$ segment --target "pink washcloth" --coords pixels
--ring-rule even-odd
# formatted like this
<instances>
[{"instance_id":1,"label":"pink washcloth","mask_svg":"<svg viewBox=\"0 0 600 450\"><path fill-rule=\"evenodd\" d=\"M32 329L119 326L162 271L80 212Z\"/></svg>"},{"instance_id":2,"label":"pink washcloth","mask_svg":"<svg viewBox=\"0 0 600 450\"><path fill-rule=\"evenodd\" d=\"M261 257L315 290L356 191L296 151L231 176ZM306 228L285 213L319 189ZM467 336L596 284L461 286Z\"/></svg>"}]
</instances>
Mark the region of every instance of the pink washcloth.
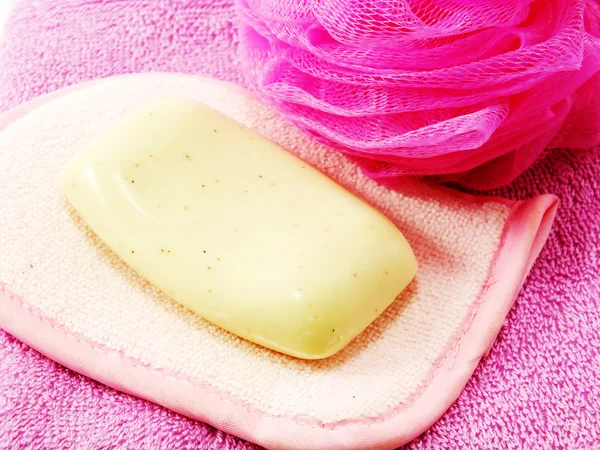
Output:
<instances>
[{"instance_id":1,"label":"pink washcloth","mask_svg":"<svg viewBox=\"0 0 600 450\"><path fill-rule=\"evenodd\" d=\"M526 286L497 345L454 406L430 431L410 445L415 448L594 448L599 439L600 379L597 371L600 340L598 271L600 239L599 186L600 160L597 151L573 155L563 151L542 162L503 193L523 198L547 191L559 193L566 206L559 212L557 228ZM5 42L0 51L0 101L3 111L35 96L76 82L117 73L154 70L180 71L205 74L239 82L243 78L234 62L235 38L232 23L233 11L229 2L213 2L209 5L194 5L181 2L85 2L81 0L57 5L52 1L21 2L8 26ZM15 448L253 448L202 424L169 412L153 404L118 393L54 364L3 332L0 336L0 445Z\"/></svg>"},{"instance_id":2,"label":"pink washcloth","mask_svg":"<svg viewBox=\"0 0 600 450\"><path fill-rule=\"evenodd\" d=\"M152 73L107 78L78 85L33 100L0 116L0 203L5 205L0 221L0 251L5 257L0 263L0 326L56 361L115 388L145 398L270 448L328 450L389 449L411 440L435 422L460 393L479 360L489 350L524 279L546 239L556 211L556 198L547 194L522 202L471 196L407 179L393 191L365 178L358 167L339 154L308 139L276 113L237 86L201 77L176 74ZM64 162L98 133L140 107L162 97L191 97L217 109L297 154L382 211L406 234L420 265L414 281L383 314L339 353L324 360L306 361L288 357L242 340L200 319L140 278L97 239L65 205L57 181ZM227 184L227 173L218 177ZM248 301L257 294L248 290Z\"/></svg>"}]
</instances>

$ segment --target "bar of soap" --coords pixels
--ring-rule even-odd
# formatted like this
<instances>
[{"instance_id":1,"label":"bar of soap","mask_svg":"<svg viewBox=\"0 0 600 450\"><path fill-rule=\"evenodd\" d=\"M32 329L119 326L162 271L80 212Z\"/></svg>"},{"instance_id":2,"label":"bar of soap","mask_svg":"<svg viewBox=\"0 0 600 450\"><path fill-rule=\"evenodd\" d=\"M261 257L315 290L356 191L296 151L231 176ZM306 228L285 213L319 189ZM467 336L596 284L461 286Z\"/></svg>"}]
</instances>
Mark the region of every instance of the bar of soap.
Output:
<instances>
[{"instance_id":1,"label":"bar of soap","mask_svg":"<svg viewBox=\"0 0 600 450\"><path fill-rule=\"evenodd\" d=\"M67 162L61 176L61 186L70 204L103 242L139 274L176 301L211 322L250 341L299 358L314 359L327 357L339 351L381 314L413 279L416 271L416 259L404 236L385 216L300 159L219 112L189 99L164 99L132 115L97 137Z\"/></svg>"}]
</instances>

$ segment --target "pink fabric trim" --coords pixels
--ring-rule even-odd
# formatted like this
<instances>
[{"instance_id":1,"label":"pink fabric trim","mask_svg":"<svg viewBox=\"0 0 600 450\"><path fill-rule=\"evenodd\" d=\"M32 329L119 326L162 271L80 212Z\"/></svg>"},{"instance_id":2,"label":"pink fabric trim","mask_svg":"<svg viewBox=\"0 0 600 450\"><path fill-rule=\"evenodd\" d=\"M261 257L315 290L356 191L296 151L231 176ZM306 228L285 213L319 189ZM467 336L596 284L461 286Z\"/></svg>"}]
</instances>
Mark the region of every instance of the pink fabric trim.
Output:
<instances>
[{"instance_id":1,"label":"pink fabric trim","mask_svg":"<svg viewBox=\"0 0 600 450\"><path fill-rule=\"evenodd\" d=\"M428 381L415 395L412 402L402 405L380 417L365 419L363 423L339 424L334 427L303 423L285 418L268 416L252 410L210 387L149 366L127 356L104 348L82 336L70 332L30 307L27 302L0 283L0 326L30 346L63 365L121 391L149 400L182 414L208 423L228 432L270 448L305 449L323 449L394 448L411 440L431 426L446 410L459 395L481 358L489 351L526 276L548 236L558 203L554 196L546 195L528 201L512 203L511 215L506 225L502 240L490 271L490 276L470 314L448 351L434 367ZM37 99L0 116L0 131L9 124L46 101L64 94L71 88ZM481 198L465 196L465 200L481 202ZM506 205L505 199L497 199Z\"/></svg>"}]
</instances>

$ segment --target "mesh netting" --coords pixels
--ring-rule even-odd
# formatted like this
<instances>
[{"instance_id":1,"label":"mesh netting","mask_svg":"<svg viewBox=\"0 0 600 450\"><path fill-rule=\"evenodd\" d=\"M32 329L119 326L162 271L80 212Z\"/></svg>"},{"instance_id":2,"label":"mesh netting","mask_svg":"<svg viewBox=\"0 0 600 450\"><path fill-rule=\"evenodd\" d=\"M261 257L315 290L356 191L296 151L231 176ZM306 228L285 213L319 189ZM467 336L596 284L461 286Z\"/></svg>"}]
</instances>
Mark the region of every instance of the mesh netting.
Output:
<instances>
[{"instance_id":1,"label":"mesh netting","mask_svg":"<svg viewBox=\"0 0 600 450\"><path fill-rule=\"evenodd\" d=\"M533 163L546 148L565 147L587 149L600 144L600 5L598 0L239 0L241 56L251 83L267 101L312 137L355 158L369 175L376 178L406 175L430 176L479 188L490 188L509 182Z\"/></svg>"}]
</instances>

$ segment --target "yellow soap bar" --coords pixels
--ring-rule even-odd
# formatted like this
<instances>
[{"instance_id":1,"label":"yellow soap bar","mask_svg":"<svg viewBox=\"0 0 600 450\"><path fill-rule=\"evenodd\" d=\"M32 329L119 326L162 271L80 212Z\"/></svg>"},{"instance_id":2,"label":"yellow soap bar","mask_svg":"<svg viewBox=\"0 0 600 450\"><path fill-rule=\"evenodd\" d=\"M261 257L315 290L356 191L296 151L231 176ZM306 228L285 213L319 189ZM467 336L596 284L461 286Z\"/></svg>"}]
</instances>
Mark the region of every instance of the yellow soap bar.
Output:
<instances>
[{"instance_id":1,"label":"yellow soap bar","mask_svg":"<svg viewBox=\"0 0 600 450\"><path fill-rule=\"evenodd\" d=\"M68 161L61 176L61 184L68 201L99 238L134 270L178 302L209 321L244 338L283 353L306 359L324 358L339 351L384 311L413 278L417 269L414 255L404 236L385 216L297 157L217 111L189 99L164 99L134 114L96 138Z\"/></svg>"}]
</instances>

